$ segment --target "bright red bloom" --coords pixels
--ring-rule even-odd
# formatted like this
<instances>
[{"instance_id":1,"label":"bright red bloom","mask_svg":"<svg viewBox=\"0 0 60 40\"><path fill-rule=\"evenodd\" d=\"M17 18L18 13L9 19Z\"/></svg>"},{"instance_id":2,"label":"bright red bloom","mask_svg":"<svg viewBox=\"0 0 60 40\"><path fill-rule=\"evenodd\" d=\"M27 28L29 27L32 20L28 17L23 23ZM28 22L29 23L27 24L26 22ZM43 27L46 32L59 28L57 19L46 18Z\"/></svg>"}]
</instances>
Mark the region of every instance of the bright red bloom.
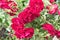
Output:
<instances>
[{"instance_id":1,"label":"bright red bloom","mask_svg":"<svg viewBox=\"0 0 60 40\"><path fill-rule=\"evenodd\" d=\"M17 38L25 38L25 31L23 30L17 30L19 31L15 31L15 34Z\"/></svg>"},{"instance_id":2,"label":"bright red bloom","mask_svg":"<svg viewBox=\"0 0 60 40\"><path fill-rule=\"evenodd\" d=\"M0 2L0 8L5 9L9 9L10 8L7 3L3 2Z\"/></svg>"},{"instance_id":3,"label":"bright red bloom","mask_svg":"<svg viewBox=\"0 0 60 40\"><path fill-rule=\"evenodd\" d=\"M29 5L35 12L41 12L43 10L44 6L44 4L42 0L31 0ZM35 10L36 10L37 11L35 11Z\"/></svg>"},{"instance_id":4,"label":"bright red bloom","mask_svg":"<svg viewBox=\"0 0 60 40\"><path fill-rule=\"evenodd\" d=\"M60 35L60 31L56 30L52 24L46 23L42 25L42 28L47 31L48 31L48 34L49 32L51 36L57 36L59 39Z\"/></svg>"},{"instance_id":5,"label":"bright red bloom","mask_svg":"<svg viewBox=\"0 0 60 40\"><path fill-rule=\"evenodd\" d=\"M25 31L25 38L32 38L32 37L34 33L34 29L32 28L26 28Z\"/></svg>"},{"instance_id":6,"label":"bright red bloom","mask_svg":"<svg viewBox=\"0 0 60 40\"><path fill-rule=\"evenodd\" d=\"M18 10L17 5L14 1L8 0L1 0L0 3L0 8L4 10L5 12L6 10L4 9L10 10L10 12L6 12L12 16L14 15L17 10Z\"/></svg>"},{"instance_id":7,"label":"bright red bloom","mask_svg":"<svg viewBox=\"0 0 60 40\"><path fill-rule=\"evenodd\" d=\"M24 29L24 25L22 24L19 25L15 24L11 24L12 29L15 31L19 30Z\"/></svg>"},{"instance_id":8,"label":"bright red bloom","mask_svg":"<svg viewBox=\"0 0 60 40\"><path fill-rule=\"evenodd\" d=\"M39 1L36 0L36 1L31 0L30 2L34 2L32 4L29 4L29 7L26 8L26 9L23 10L23 12L22 12L18 16L20 19L22 18L25 21L25 23L29 23L29 22L32 22L35 19L41 15L39 14L44 7L44 4L43 3L42 0L39 0ZM35 4L32 6L32 4ZM32 6L32 7L31 6Z\"/></svg>"},{"instance_id":9,"label":"bright red bloom","mask_svg":"<svg viewBox=\"0 0 60 40\"><path fill-rule=\"evenodd\" d=\"M24 25L19 22L20 20L17 18L13 18L12 21L13 24L11 26L14 31L15 31L15 36L16 34L17 38L31 38L32 37L34 33L34 29L32 28L24 28Z\"/></svg>"},{"instance_id":10,"label":"bright red bloom","mask_svg":"<svg viewBox=\"0 0 60 40\"><path fill-rule=\"evenodd\" d=\"M12 28L15 32L15 34L17 37L18 38L31 38L32 37L34 33L34 29L32 28L24 28L21 26L19 25L24 24L31 22L35 19L41 15L39 13L43 10L44 6L43 2L41 1L43 0L30 0L30 2L29 6L20 13L19 14L17 18L13 18L12 21L13 25L12 23ZM17 31L16 29L17 27ZM33 5L32 6L32 4L33 4ZM16 24L16 25L15 26L15 24ZM15 27L16 27L16 28L15 29ZM20 30L20 28L21 28L21 29Z\"/></svg>"},{"instance_id":11,"label":"bright red bloom","mask_svg":"<svg viewBox=\"0 0 60 40\"><path fill-rule=\"evenodd\" d=\"M0 0L0 2L7 2L9 0Z\"/></svg>"},{"instance_id":12,"label":"bright red bloom","mask_svg":"<svg viewBox=\"0 0 60 40\"><path fill-rule=\"evenodd\" d=\"M33 11L33 9L31 9L30 7L27 8L22 12L18 16L20 20L23 20L24 21L24 23L29 23L29 22L32 22L35 18L39 17L40 15L39 13L32 13L36 11ZM33 11L33 12L32 12Z\"/></svg>"},{"instance_id":13,"label":"bright red bloom","mask_svg":"<svg viewBox=\"0 0 60 40\"><path fill-rule=\"evenodd\" d=\"M53 25L48 23L46 23L42 25L42 28L47 31L53 36L55 35L55 29Z\"/></svg>"},{"instance_id":14,"label":"bright red bloom","mask_svg":"<svg viewBox=\"0 0 60 40\"><path fill-rule=\"evenodd\" d=\"M49 5L45 8L47 8L49 12L49 14L55 14L56 13L58 9L58 5L56 4L51 4L53 5Z\"/></svg>"},{"instance_id":15,"label":"bright red bloom","mask_svg":"<svg viewBox=\"0 0 60 40\"><path fill-rule=\"evenodd\" d=\"M14 24L19 24L17 25L21 24L24 24L26 22L21 18L23 17L18 18L18 17L14 18L12 20L13 25Z\"/></svg>"},{"instance_id":16,"label":"bright red bloom","mask_svg":"<svg viewBox=\"0 0 60 40\"><path fill-rule=\"evenodd\" d=\"M13 18L12 21L13 24L20 24L19 19L17 18Z\"/></svg>"},{"instance_id":17,"label":"bright red bloom","mask_svg":"<svg viewBox=\"0 0 60 40\"><path fill-rule=\"evenodd\" d=\"M16 34L17 38L31 38L32 37L34 33L34 29L32 28L26 28L24 29L15 31L15 36Z\"/></svg>"},{"instance_id":18,"label":"bright red bloom","mask_svg":"<svg viewBox=\"0 0 60 40\"><path fill-rule=\"evenodd\" d=\"M24 23L23 19L20 19L16 17L17 18L13 18L12 21L13 24L18 24L16 25L24 24Z\"/></svg>"},{"instance_id":19,"label":"bright red bloom","mask_svg":"<svg viewBox=\"0 0 60 40\"><path fill-rule=\"evenodd\" d=\"M13 24L11 26L14 31L21 29L24 29L24 24L22 24L22 22L17 18L13 18L12 21Z\"/></svg>"},{"instance_id":20,"label":"bright red bloom","mask_svg":"<svg viewBox=\"0 0 60 40\"><path fill-rule=\"evenodd\" d=\"M54 30L54 28L52 24L45 23L45 24L42 25L42 26L44 30L49 30L47 31L51 30L50 31Z\"/></svg>"}]
</instances>

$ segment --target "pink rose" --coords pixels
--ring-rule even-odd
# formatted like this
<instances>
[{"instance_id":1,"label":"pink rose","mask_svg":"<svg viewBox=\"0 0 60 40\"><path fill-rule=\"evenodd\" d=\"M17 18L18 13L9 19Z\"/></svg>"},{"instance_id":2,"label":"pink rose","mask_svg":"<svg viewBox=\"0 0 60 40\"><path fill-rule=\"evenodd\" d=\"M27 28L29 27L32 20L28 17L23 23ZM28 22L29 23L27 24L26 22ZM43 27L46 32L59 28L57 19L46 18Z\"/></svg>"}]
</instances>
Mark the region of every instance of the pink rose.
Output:
<instances>
[{"instance_id":1,"label":"pink rose","mask_svg":"<svg viewBox=\"0 0 60 40\"><path fill-rule=\"evenodd\" d=\"M55 14L56 13L58 9L58 5L56 4L51 4L53 5L49 5L46 7L48 10L49 14Z\"/></svg>"}]
</instances>

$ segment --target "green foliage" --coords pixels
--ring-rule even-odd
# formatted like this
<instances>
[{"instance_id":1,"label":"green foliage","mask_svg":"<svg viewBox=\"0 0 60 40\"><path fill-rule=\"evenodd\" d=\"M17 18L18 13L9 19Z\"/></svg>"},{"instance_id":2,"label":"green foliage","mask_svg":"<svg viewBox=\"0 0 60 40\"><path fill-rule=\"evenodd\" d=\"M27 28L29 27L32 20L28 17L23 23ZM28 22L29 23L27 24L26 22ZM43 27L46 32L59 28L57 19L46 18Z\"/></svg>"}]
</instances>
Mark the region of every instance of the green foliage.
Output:
<instances>
[{"instance_id":1,"label":"green foliage","mask_svg":"<svg viewBox=\"0 0 60 40\"><path fill-rule=\"evenodd\" d=\"M60 16L56 14L54 15L48 15L47 10L45 9L40 13L40 17L36 19L32 22L25 25L27 27L34 27L35 29L33 30L35 30L34 34L35 32L34 36L29 40L46 40L46 38L45 38L48 33L44 30L43 31L41 25L46 22L51 23L55 26L56 29L60 30ZM0 40L17 40L17 38L15 36L11 37L12 36L8 34L9 29L12 35L13 33L13 32L10 25L11 25L11 18L13 17L11 17L5 12L1 9L0 10L0 29L5 28L6 30L7 31L3 33L5 33L6 36L7 34L6 38L1 37ZM18 6L19 9L17 13L16 12L17 15L26 8L29 4L29 0L14 0L17 2ZM57 0L56 2L59 6L60 9L60 0ZM52 40L50 36L49 39L50 40ZM15 17L17 16L12 16ZM46 3L45 5L47 5ZM8 31L7 29L8 27ZM45 0L45 1L46 1L47 0Z\"/></svg>"}]
</instances>

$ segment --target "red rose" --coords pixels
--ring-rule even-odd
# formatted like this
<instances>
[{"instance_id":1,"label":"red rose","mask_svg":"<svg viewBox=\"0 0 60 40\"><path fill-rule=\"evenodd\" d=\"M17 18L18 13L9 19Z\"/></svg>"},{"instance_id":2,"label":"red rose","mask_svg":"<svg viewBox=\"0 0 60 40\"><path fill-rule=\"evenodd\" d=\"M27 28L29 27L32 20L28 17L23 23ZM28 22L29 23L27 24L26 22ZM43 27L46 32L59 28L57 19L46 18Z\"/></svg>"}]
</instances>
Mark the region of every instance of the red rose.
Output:
<instances>
[{"instance_id":1,"label":"red rose","mask_svg":"<svg viewBox=\"0 0 60 40\"><path fill-rule=\"evenodd\" d=\"M26 29L21 29L20 31L20 29L16 31L15 32L15 36L16 34L17 38L31 38L32 37L34 33L34 29L32 28L24 28Z\"/></svg>"},{"instance_id":2,"label":"red rose","mask_svg":"<svg viewBox=\"0 0 60 40\"><path fill-rule=\"evenodd\" d=\"M19 25L15 24L11 24L12 29L15 31L24 29L24 25L22 24Z\"/></svg>"},{"instance_id":3,"label":"red rose","mask_svg":"<svg viewBox=\"0 0 60 40\"><path fill-rule=\"evenodd\" d=\"M25 38L25 31L23 30L17 30L19 31L15 31L15 33L16 37L22 39L20 38Z\"/></svg>"},{"instance_id":4,"label":"red rose","mask_svg":"<svg viewBox=\"0 0 60 40\"><path fill-rule=\"evenodd\" d=\"M0 0L0 2L7 2L9 0Z\"/></svg>"},{"instance_id":5,"label":"red rose","mask_svg":"<svg viewBox=\"0 0 60 40\"><path fill-rule=\"evenodd\" d=\"M20 20L17 18L13 18L12 21L13 24L20 24Z\"/></svg>"},{"instance_id":6,"label":"red rose","mask_svg":"<svg viewBox=\"0 0 60 40\"><path fill-rule=\"evenodd\" d=\"M27 38L31 38L32 37L34 33L34 29L32 28L26 28L25 31L25 37Z\"/></svg>"},{"instance_id":7,"label":"red rose","mask_svg":"<svg viewBox=\"0 0 60 40\"><path fill-rule=\"evenodd\" d=\"M53 25L46 23L42 25L43 29L47 31L48 31L49 34L54 37L55 36L59 38L60 36L60 31L56 30Z\"/></svg>"},{"instance_id":8,"label":"red rose","mask_svg":"<svg viewBox=\"0 0 60 40\"><path fill-rule=\"evenodd\" d=\"M44 8L44 4L42 0L31 0L29 5L34 10L36 10L35 12L41 12L43 9ZM39 10L37 11L37 10ZM32 6L32 7L31 6Z\"/></svg>"},{"instance_id":9,"label":"red rose","mask_svg":"<svg viewBox=\"0 0 60 40\"><path fill-rule=\"evenodd\" d=\"M31 12L34 10L30 9L30 7L29 7L27 8L22 12L18 15L18 17L19 19L24 21L24 23L28 23L33 21L36 17L40 16L39 13L35 13Z\"/></svg>"},{"instance_id":10,"label":"red rose","mask_svg":"<svg viewBox=\"0 0 60 40\"><path fill-rule=\"evenodd\" d=\"M22 11L21 13L20 12L17 18L14 18L12 19L12 23L14 23L12 24L12 28L15 31L15 34L17 36L17 38L31 38L33 35L34 34L34 29L33 28L26 28L24 26L21 26L21 24L26 24L26 23L32 22L35 19L40 16L39 12L41 12L43 9L44 8L44 5L43 3L42 0L30 0L30 3L28 7ZM16 26L14 27L14 26ZM32 5L33 4L33 5ZM14 25L13 24L14 24ZM15 24L16 24L16 25ZM16 27L16 28L15 28ZM21 29L20 29L21 28ZM17 29L17 30L16 30Z\"/></svg>"},{"instance_id":11,"label":"red rose","mask_svg":"<svg viewBox=\"0 0 60 40\"><path fill-rule=\"evenodd\" d=\"M17 9L17 5L14 1L8 0L1 0L0 3L0 8L4 10L5 12L6 10L4 9L10 10L10 12L6 12L12 16L16 15L15 14L16 11L17 13L18 7Z\"/></svg>"},{"instance_id":12,"label":"red rose","mask_svg":"<svg viewBox=\"0 0 60 40\"><path fill-rule=\"evenodd\" d=\"M0 8L5 9L9 9L10 8L7 3L3 2L0 2Z\"/></svg>"},{"instance_id":13,"label":"red rose","mask_svg":"<svg viewBox=\"0 0 60 40\"><path fill-rule=\"evenodd\" d=\"M53 5L49 5L46 7L48 10L49 14L55 14L56 13L58 9L58 5L56 4L51 4Z\"/></svg>"},{"instance_id":14,"label":"red rose","mask_svg":"<svg viewBox=\"0 0 60 40\"><path fill-rule=\"evenodd\" d=\"M46 23L42 25L43 29L49 31L50 29L50 31L54 30L54 26L52 24Z\"/></svg>"},{"instance_id":15,"label":"red rose","mask_svg":"<svg viewBox=\"0 0 60 40\"><path fill-rule=\"evenodd\" d=\"M55 30L54 26L52 24L46 23L42 25L42 28L47 31L49 32L47 33L49 33L53 36L54 36L56 31Z\"/></svg>"}]
</instances>

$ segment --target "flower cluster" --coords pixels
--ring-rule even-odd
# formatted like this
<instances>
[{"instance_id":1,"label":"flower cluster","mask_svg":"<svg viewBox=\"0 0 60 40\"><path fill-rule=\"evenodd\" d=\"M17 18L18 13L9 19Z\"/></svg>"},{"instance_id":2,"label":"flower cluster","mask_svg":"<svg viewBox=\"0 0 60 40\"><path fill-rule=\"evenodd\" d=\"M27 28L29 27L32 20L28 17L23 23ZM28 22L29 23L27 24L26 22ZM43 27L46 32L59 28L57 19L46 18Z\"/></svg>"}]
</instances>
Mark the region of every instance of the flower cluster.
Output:
<instances>
[{"instance_id":1,"label":"flower cluster","mask_svg":"<svg viewBox=\"0 0 60 40\"><path fill-rule=\"evenodd\" d=\"M55 0L50 0L50 4L46 6L47 9L49 14L55 14L57 12L59 16L60 14L59 10L60 10L58 7L58 6L55 2L54 4Z\"/></svg>"},{"instance_id":2,"label":"flower cluster","mask_svg":"<svg viewBox=\"0 0 60 40\"><path fill-rule=\"evenodd\" d=\"M60 31L55 29L53 25L48 23L46 23L42 25L42 28L47 31L48 31L48 34L49 32L52 37L57 36L59 39L60 35Z\"/></svg>"},{"instance_id":3,"label":"flower cluster","mask_svg":"<svg viewBox=\"0 0 60 40\"><path fill-rule=\"evenodd\" d=\"M16 14L14 13L18 10L16 2L13 1L15 0L0 0L0 8L2 9L12 16Z\"/></svg>"},{"instance_id":4,"label":"flower cluster","mask_svg":"<svg viewBox=\"0 0 60 40\"><path fill-rule=\"evenodd\" d=\"M58 9L58 5L56 4L51 4L53 5L49 5L45 8L47 8L49 12L49 14L55 14L56 13Z\"/></svg>"},{"instance_id":5,"label":"flower cluster","mask_svg":"<svg viewBox=\"0 0 60 40\"><path fill-rule=\"evenodd\" d=\"M17 38L31 38L32 37L34 33L34 29L31 27L32 28L27 28L23 27L26 26L24 25L31 22L35 19L41 15L39 13L43 10L44 6L43 2L41 1L43 0L30 0L30 2L27 8L25 9L20 13L19 13L18 17L12 19L12 25L11 26L14 31L15 31L15 36L16 34Z\"/></svg>"},{"instance_id":6,"label":"flower cluster","mask_svg":"<svg viewBox=\"0 0 60 40\"><path fill-rule=\"evenodd\" d=\"M32 37L34 33L34 29L32 27L30 28L26 28L25 29L24 24L19 23L20 19L19 21L14 18L15 19L12 20L13 22L13 24L11 26L14 31L15 31L15 36L16 34L17 38L31 38ZM13 21L13 20L17 20L15 21L17 22Z\"/></svg>"}]
</instances>

